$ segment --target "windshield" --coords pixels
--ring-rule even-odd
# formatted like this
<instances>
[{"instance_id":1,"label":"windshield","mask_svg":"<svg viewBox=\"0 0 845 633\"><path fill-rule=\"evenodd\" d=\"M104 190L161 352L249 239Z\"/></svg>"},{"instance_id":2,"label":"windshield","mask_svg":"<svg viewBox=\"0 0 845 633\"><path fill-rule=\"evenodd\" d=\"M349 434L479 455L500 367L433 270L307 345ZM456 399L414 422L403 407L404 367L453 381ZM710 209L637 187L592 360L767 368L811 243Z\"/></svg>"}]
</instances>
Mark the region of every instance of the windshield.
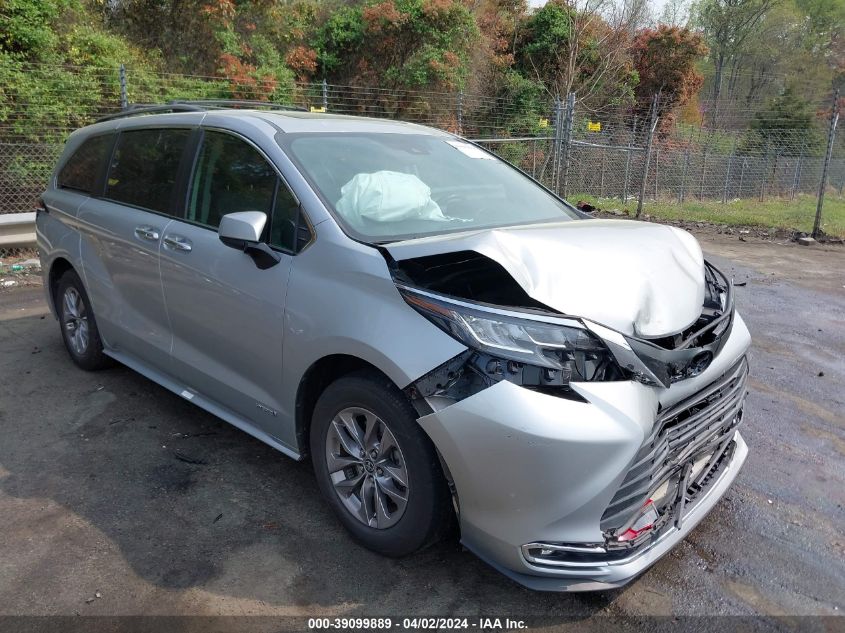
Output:
<instances>
[{"instance_id":1,"label":"windshield","mask_svg":"<svg viewBox=\"0 0 845 633\"><path fill-rule=\"evenodd\" d=\"M278 134L281 144L328 205L344 229L354 237L369 242L386 242L444 233L574 219L577 213L516 169L472 144L447 136L375 133L365 134Z\"/></svg>"}]
</instances>

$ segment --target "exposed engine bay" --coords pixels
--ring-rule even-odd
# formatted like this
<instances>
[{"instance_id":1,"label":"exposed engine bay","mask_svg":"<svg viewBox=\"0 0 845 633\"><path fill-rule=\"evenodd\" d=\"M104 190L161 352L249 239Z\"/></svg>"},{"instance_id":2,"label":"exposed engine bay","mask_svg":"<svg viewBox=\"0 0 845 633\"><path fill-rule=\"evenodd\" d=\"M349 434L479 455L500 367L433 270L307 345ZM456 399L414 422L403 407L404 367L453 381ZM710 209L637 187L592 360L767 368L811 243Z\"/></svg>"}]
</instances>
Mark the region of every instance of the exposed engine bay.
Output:
<instances>
[{"instance_id":1,"label":"exposed engine bay","mask_svg":"<svg viewBox=\"0 0 845 633\"><path fill-rule=\"evenodd\" d=\"M698 375L707 368L721 348L731 328L733 309L731 282L709 262L704 262L704 301L699 316L692 325L672 335L649 338L619 332L590 321L588 315L568 315L555 310L532 297L501 264L482 254L470 249L393 261L387 256L395 282L406 302L445 331L467 345L468 350L433 370L409 387L412 398L446 397L458 401L504 379L527 388L573 399L581 398L570 387L570 382L631 380L667 387L675 382ZM519 344L531 350L535 356L529 357Z\"/></svg>"},{"instance_id":2,"label":"exposed engine bay","mask_svg":"<svg viewBox=\"0 0 845 633\"><path fill-rule=\"evenodd\" d=\"M396 281L449 296L485 304L507 307L542 310L554 313L555 311L530 297L501 264L483 255L473 251L458 251L447 253L420 257L397 262L393 275Z\"/></svg>"}]
</instances>

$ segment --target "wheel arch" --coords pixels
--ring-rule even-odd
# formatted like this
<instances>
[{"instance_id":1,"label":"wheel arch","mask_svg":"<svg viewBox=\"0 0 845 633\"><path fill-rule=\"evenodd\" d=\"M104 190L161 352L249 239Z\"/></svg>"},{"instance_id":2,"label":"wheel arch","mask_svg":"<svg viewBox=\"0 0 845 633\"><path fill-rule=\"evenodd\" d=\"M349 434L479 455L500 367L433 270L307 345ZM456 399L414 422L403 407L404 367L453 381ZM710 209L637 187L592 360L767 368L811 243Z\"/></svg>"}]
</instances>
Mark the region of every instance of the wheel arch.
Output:
<instances>
[{"instance_id":1,"label":"wheel arch","mask_svg":"<svg viewBox=\"0 0 845 633\"><path fill-rule=\"evenodd\" d=\"M59 281L64 274L70 270L76 272L74 267L70 261L62 256L58 256L51 262L47 278L48 286L48 298L50 303L50 307L54 315L58 318L58 308L56 304L56 292Z\"/></svg>"},{"instance_id":2,"label":"wheel arch","mask_svg":"<svg viewBox=\"0 0 845 633\"><path fill-rule=\"evenodd\" d=\"M395 385L394 381L383 371L371 363L359 357L348 354L332 354L321 358L311 364L302 376L296 393L295 406L295 415L296 437L300 454L303 458L309 454L309 435L314 408L319 397L331 383L346 375L360 371L371 371L383 377Z\"/></svg>"}]
</instances>

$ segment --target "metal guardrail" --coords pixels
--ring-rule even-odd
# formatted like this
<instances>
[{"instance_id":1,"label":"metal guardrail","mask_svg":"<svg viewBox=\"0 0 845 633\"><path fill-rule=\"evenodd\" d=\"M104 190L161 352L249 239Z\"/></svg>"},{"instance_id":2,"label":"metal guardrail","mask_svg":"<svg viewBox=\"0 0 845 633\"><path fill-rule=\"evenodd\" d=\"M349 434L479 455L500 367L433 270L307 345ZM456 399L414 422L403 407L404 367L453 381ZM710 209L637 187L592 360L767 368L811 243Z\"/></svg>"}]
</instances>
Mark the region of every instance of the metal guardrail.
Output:
<instances>
[{"instance_id":1,"label":"metal guardrail","mask_svg":"<svg viewBox=\"0 0 845 633\"><path fill-rule=\"evenodd\" d=\"M0 248L25 247L35 246L36 240L35 223L36 215L35 211L26 213L20 213L0 214Z\"/></svg>"}]
</instances>

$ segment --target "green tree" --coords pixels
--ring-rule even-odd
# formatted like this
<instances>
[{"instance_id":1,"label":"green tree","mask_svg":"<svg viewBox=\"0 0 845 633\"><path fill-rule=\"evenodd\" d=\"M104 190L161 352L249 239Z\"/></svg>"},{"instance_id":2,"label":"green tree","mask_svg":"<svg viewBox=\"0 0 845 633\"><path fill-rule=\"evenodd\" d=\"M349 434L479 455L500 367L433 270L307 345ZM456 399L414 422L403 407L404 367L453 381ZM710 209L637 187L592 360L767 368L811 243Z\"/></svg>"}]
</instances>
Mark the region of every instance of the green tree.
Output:
<instances>
[{"instance_id":1,"label":"green tree","mask_svg":"<svg viewBox=\"0 0 845 633\"><path fill-rule=\"evenodd\" d=\"M814 153L820 151L824 141L813 105L799 95L789 86L779 95L769 101L766 108L756 113L750 124L750 128L743 138L740 149L749 153L776 153L782 155L797 155L801 153Z\"/></svg>"},{"instance_id":2,"label":"green tree","mask_svg":"<svg viewBox=\"0 0 845 633\"><path fill-rule=\"evenodd\" d=\"M637 78L629 53L630 39L626 24L619 22L610 25L602 16L602 11L606 8L601 0L579 4L576 0L550 0L547 4L527 17L521 28L517 48L517 66L523 74L542 82L553 96L562 98L570 92L576 92L580 101L589 104L619 104L631 101Z\"/></svg>"},{"instance_id":3,"label":"green tree","mask_svg":"<svg viewBox=\"0 0 845 633\"><path fill-rule=\"evenodd\" d=\"M68 3L62 0L1 0L0 5L0 50L19 59L38 57L42 51L48 51L56 46L57 38L51 27Z\"/></svg>"},{"instance_id":4,"label":"green tree","mask_svg":"<svg viewBox=\"0 0 845 633\"><path fill-rule=\"evenodd\" d=\"M315 40L320 73L331 81L364 85L378 85L389 88L415 88L436 87L454 89L464 84L471 50L479 35L473 16L460 0L377 0L341 7L327 19Z\"/></svg>"},{"instance_id":5,"label":"green tree","mask_svg":"<svg viewBox=\"0 0 845 633\"><path fill-rule=\"evenodd\" d=\"M144 72L157 61L131 45L124 39L104 29L101 22L92 17L82 0L4 0L0 6L0 123L5 138L58 141L71 129L90 123L92 119L119 106L118 65L124 63Z\"/></svg>"}]
</instances>

